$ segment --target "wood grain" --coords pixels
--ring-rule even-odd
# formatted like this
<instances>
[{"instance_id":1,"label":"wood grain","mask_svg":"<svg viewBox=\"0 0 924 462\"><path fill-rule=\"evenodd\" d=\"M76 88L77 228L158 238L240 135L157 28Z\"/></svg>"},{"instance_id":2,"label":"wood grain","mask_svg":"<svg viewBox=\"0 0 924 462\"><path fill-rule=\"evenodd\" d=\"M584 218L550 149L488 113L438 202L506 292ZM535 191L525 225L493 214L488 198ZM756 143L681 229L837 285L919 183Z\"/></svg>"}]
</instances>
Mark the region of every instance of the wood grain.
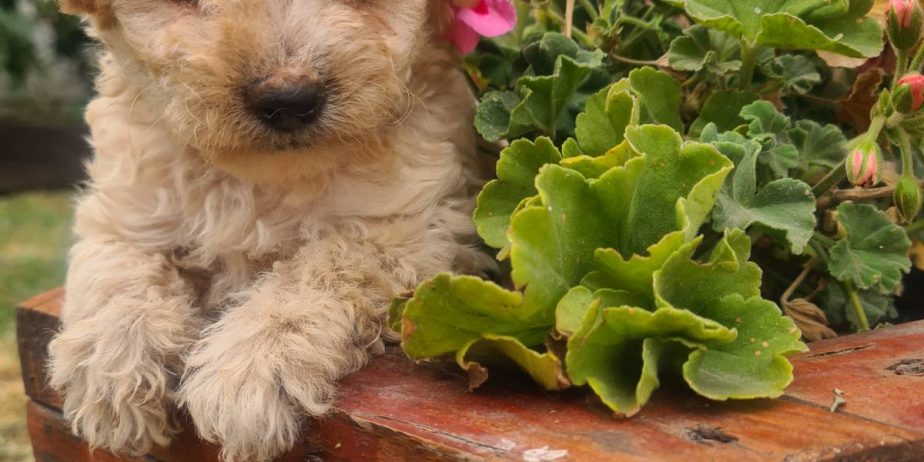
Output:
<instances>
[{"instance_id":1,"label":"wood grain","mask_svg":"<svg viewBox=\"0 0 924 462\"><path fill-rule=\"evenodd\" d=\"M812 461L924 461L924 374L917 374L915 359L924 357L924 322L911 324L812 344L812 351L793 360L797 379L783 399L717 403L697 397L680 384L668 383L642 412L629 420L616 419L583 390L548 394L516 374L498 374L477 392L466 392L466 382L451 368L437 364L415 365L393 347L363 370L342 380L340 397L331 415L309 423L304 441L282 460L367 461L508 460L601 461ZM53 292L25 302L18 312L18 335L27 392L31 398L30 421L37 460L81 460L65 458L39 459L39 453L50 454L48 444L87 452L87 448L69 434L57 409L61 399L44 386L47 343L57 326L62 292ZM217 461L218 447L199 441L188 425L171 447L153 451L148 460L167 462ZM846 392L847 404L835 414L828 411L835 386Z\"/></svg>"}]
</instances>

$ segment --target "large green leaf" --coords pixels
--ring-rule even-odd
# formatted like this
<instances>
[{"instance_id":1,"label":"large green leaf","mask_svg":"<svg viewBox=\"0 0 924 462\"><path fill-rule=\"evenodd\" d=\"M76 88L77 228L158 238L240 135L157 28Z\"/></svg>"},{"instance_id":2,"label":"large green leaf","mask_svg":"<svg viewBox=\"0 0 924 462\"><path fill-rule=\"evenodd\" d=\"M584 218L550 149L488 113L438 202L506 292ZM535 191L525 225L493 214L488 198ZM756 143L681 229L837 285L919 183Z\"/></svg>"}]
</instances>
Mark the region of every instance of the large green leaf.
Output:
<instances>
[{"instance_id":1,"label":"large green leaf","mask_svg":"<svg viewBox=\"0 0 924 462\"><path fill-rule=\"evenodd\" d=\"M595 254L599 275L594 276L598 284L604 285L608 288L626 291L644 296L648 300L654 300L652 283L655 272L661 269L670 256L682 247L685 241L684 232L677 231L666 235L662 240L648 248L646 256L636 254L627 259L614 249L598 249ZM642 307L652 307L650 301L643 304L633 304Z\"/></svg>"},{"instance_id":2,"label":"large green leaf","mask_svg":"<svg viewBox=\"0 0 924 462\"><path fill-rule=\"evenodd\" d=\"M687 11L698 23L727 32L745 40L753 46L762 45L778 48L824 50L854 57L876 57L882 49L882 32L875 18L865 17L873 5L873 0L686 0L684 4Z\"/></svg>"},{"instance_id":3,"label":"large green leaf","mask_svg":"<svg viewBox=\"0 0 924 462\"><path fill-rule=\"evenodd\" d=\"M811 174L814 167L819 167L824 171L832 169L845 157L847 140L840 128L832 124L823 125L811 120L799 120L788 132L790 138L800 153L800 161L799 168L803 174Z\"/></svg>"},{"instance_id":4,"label":"large green leaf","mask_svg":"<svg viewBox=\"0 0 924 462\"><path fill-rule=\"evenodd\" d=\"M709 262L699 263L692 258L699 242L686 244L666 261L662 268L655 273L653 283L655 298L659 307L669 307L684 308L698 314L712 302L731 294L737 294L747 298L759 296L762 271L755 263L749 262L751 243L747 235L742 230L732 230L715 246Z\"/></svg>"},{"instance_id":5,"label":"large green leaf","mask_svg":"<svg viewBox=\"0 0 924 462\"><path fill-rule=\"evenodd\" d=\"M507 233L511 216L521 201L538 193L534 184L536 176L543 165L559 162L562 156L549 138L541 137L532 142L527 140L517 140L502 151L496 169L498 178L489 182L478 196L476 209L474 213L474 220L478 233L487 244L496 248L503 248L508 244Z\"/></svg>"},{"instance_id":6,"label":"large green leaf","mask_svg":"<svg viewBox=\"0 0 924 462\"><path fill-rule=\"evenodd\" d=\"M772 302L756 297L746 299L740 295L734 294L714 300L703 306L699 314L738 332L733 342L697 347L683 367L684 378L697 393L715 400L760 398L780 396L793 379L792 366L785 356L798 352L807 351L807 347L800 341L801 332L788 317L784 317L778 307Z\"/></svg>"},{"instance_id":7,"label":"large green leaf","mask_svg":"<svg viewBox=\"0 0 924 462\"><path fill-rule=\"evenodd\" d=\"M483 338L484 334L502 335L512 337L530 346L542 343L549 329L549 323L536 322L538 307L524 306L522 293L505 290L493 283L472 276L454 276L444 273L437 276L418 287L414 295L400 311L402 316L400 327L403 349L412 358L419 359L451 353L470 346L473 341Z\"/></svg>"},{"instance_id":8,"label":"large green leaf","mask_svg":"<svg viewBox=\"0 0 924 462\"><path fill-rule=\"evenodd\" d=\"M680 134L665 126L646 125L626 128L626 138L634 151L644 155L627 161L624 168L613 169L594 183L595 190L601 191L601 204L606 214L615 218L616 245L610 246L627 258L635 254L643 255L648 247L658 242L666 235L681 229L688 231L687 237L691 238L711 210L717 192L733 165L712 146L698 143L681 144Z\"/></svg>"},{"instance_id":9,"label":"large green leaf","mask_svg":"<svg viewBox=\"0 0 924 462\"><path fill-rule=\"evenodd\" d=\"M799 180L788 178L773 181L758 190L757 185L757 161L760 150L759 146L752 146L744 152L744 156L737 164L734 171L719 194L713 218L713 227L718 231L735 228L746 230L754 224L784 233L793 253L801 254L811 237L816 224L815 211L815 198L809 185Z\"/></svg>"},{"instance_id":10,"label":"large green leaf","mask_svg":"<svg viewBox=\"0 0 924 462\"><path fill-rule=\"evenodd\" d=\"M601 207L599 193L580 173L552 164L544 166L535 181L543 207L527 207L514 214L509 232L511 247L512 280L518 289L525 289L526 304L543 307L547 325L552 325L554 321L554 308L558 301L592 269L594 252L597 248L610 246L615 240L613 220Z\"/></svg>"},{"instance_id":11,"label":"large green leaf","mask_svg":"<svg viewBox=\"0 0 924 462\"><path fill-rule=\"evenodd\" d=\"M622 80L604 89L587 99L585 111L578 115L576 119L576 141L582 153L591 156L598 156L604 154L624 141L624 133L627 126L639 124L639 118L636 99L628 90L628 80Z\"/></svg>"},{"instance_id":12,"label":"large green leaf","mask_svg":"<svg viewBox=\"0 0 924 462\"><path fill-rule=\"evenodd\" d=\"M821 76L814 64L808 58L798 55L791 55L787 54L775 58L771 60L764 65L764 72L770 78L778 82L781 88L784 93L792 93L803 94L808 92L816 85L821 82Z\"/></svg>"},{"instance_id":13,"label":"large green leaf","mask_svg":"<svg viewBox=\"0 0 924 462\"><path fill-rule=\"evenodd\" d=\"M830 249L830 258L829 269L832 275L842 281L852 283L861 289L878 288L883 294L893 291L901 281L902 273L910 272L911 264L909 254L911 243L906 233L901 227L891 223L886 215L871 205L846 202L837 207L837 218L846 235Z\"/></svg>"},{"instance_id":14,"label":"large green leaf","mask_svg":"<svg viewBox=\"0 0 924 462\"><path fill-rule=\"evenodd\" d=\"M716 322L698 316L687 310L663 308L653 312L629 306L613 307L602 307L597 302L588 309L580 329L569 339L566 360L567 369L573 383L577 385L589 384L602 401L614 411L626 415L634 415L647 401L651 394L659 385L657 373L665 340L676 339L689 346L729 342L735 338L735 332Z\"/></svg>"},{"instance_id":15,"label":"large green leaf","mask_svg":"<svg viewBox=\"0 0 924 462\"><path fill-rule=\"evenodd\" d=\"M678 131L682 131L683 125L680 116L680 108L682 97L680 82L669 75L649 67L634 69L629 75L629 81L632 91L638 96L640 107L640 123L667 125Z\"/></svg>"}]
</instances>

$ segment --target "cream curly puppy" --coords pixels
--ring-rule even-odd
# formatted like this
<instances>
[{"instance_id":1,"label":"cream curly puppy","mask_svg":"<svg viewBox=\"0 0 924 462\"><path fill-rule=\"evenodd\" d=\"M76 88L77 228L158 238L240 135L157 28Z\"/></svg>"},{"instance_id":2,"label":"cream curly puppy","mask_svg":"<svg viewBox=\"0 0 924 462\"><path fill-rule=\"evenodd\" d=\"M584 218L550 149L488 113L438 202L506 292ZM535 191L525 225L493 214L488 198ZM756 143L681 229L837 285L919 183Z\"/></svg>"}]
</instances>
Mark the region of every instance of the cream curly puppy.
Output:
<instances>
[{"instance_id":1,"label":"cream curly puppy","mask_svg":"<svg viewBox=\"0 0 924 462\"><path fill-rule=\"evenodd\" d=\"M438 39L446 8L442 0L60 0L64 11L88 17L91 33L104 45L97 97L86 111L96 155L89 167L91 181L78 206L62 331L51 344L51 385L65 393L64 410L75 432L96 447L136 454L169 442L176 429L172 411L184 407L203 438L222 444L225 460L270 460L294 445L305 416L323 414L331 405L337 379L361 367L373 352L381 351L382 320L389 298L441 270L479 272L489 265L478 251L470 218L474 192L481 184L472 129L473 98L449 48Z\"/></svg>"}]
</instances>

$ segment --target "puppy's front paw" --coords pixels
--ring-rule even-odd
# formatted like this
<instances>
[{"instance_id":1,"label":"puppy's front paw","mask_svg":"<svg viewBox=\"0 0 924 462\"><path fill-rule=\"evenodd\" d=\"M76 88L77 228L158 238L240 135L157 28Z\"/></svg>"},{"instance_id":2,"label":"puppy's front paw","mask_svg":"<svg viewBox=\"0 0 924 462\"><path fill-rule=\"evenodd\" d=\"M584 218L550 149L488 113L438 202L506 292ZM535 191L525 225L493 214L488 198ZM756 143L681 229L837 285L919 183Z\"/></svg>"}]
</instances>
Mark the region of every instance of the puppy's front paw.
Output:
<instances>
[{"instance_id":1,"label":"puppy's front paw","mask_svg":"<svg viewBox=\"0 0 924 462\"><path fill-rule=\"evenodd\" d=\"M87 441L90 445L117 453L144 454L154 445L167 445L176 431L165 398L168 387L169 372L145 351L139 339L100 331L91 321L85 321L65 330L54 339L49 346L51 379L50 386L64 393L63 411L74 433Z\"/></svg>"},{"instance_id":2,"label":"puppy's front paw","mask_svg":"<svg viewBox=\"0 0 924 462\"><path fill-rule=\"evenodd\" d=\"M186 375L180 389L180 396L201 437L222 446L222 459L227 462L247 461L260 462L272 460L290 449L299 438L303 414L271 374L265 375L266 370L259 362L261 358L240 358L241 362L234 364L204 364Z\"/></svg>"}]
</instances>

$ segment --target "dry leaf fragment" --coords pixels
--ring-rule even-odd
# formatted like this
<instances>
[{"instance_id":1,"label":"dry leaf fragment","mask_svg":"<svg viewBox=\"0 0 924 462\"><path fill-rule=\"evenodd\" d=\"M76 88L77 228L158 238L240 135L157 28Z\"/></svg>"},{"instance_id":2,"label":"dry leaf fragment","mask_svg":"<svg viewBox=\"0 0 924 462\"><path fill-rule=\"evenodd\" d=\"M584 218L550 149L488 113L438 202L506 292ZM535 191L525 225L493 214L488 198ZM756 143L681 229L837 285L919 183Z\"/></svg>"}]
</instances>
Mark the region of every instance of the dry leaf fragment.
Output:
<instances>
[{"instance_id":1,"label":"dry leaf fragment","mask_svg":"<svg viewBox=\"0 0 924 462\"><path fill-rule=\"evenodd\" d=\"M878 100L878 89L882 85L885 74L881 68L873 67L858 75L849 94L839 99L836 117L838 121L851 125L859 132L865 132L870 127L870 113L872 108Z\"/></svg>"},{"instance_id":2,"label":"dry leaf fragment","mask_svg":"<svg viewBox=\"0 0 924 462\"><path fill-rule=\"evenodd\" d=\"M824 312L816 305L804 299L800 298L785 302L784 309L786 315L793 319L798 328L802 331L804 337L810 341L814 341L837 337L837 334L828 326L829 322Z\"/></svg>"}]
</instances>

